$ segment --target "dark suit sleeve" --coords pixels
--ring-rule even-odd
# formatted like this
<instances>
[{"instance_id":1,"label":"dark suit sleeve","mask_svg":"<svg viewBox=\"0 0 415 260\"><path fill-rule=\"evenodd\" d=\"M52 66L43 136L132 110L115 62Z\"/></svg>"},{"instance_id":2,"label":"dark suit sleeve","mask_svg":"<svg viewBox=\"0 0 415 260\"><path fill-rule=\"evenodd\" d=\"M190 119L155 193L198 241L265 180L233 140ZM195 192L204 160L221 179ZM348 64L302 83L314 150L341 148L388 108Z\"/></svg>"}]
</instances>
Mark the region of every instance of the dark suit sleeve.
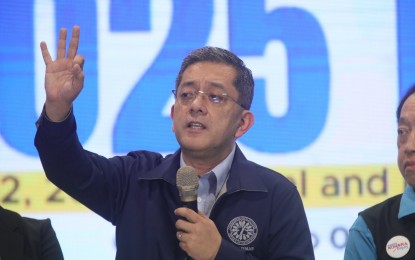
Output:
<instances>
[{"instance_id":1,"label":"dark suit sleeve","mask_svg":"<svg viewBox=\"0 0 415 260\"><path fill-rule=\"evenodd\" d=\"M44 224L43 223L41 232L42 236L42 259L45 260L56 260L63 259L63 256L61 248L55 232L53 228L52 227L50 219L45 219Z\"/></svg>"},{"instance_id":2,"label":"dark suit sleeve","mask_svg":"<svg viewBox=\"0 0 415 260\"><path fill-rule=\"evenodd\" d=\"M58 240L55 232L51 224L50 219L46 219L42 220L27 218L23 217L26 223L28 236L33 238L28 240L30 244L34 245L34 241L38 241L35 247L38 247L35 249L40 255L40 259L45 260L59 260L64 259L62 251ZM32 234L38 234L36 239L35 237L34 239Z\"/></svg>"}]
</instances>

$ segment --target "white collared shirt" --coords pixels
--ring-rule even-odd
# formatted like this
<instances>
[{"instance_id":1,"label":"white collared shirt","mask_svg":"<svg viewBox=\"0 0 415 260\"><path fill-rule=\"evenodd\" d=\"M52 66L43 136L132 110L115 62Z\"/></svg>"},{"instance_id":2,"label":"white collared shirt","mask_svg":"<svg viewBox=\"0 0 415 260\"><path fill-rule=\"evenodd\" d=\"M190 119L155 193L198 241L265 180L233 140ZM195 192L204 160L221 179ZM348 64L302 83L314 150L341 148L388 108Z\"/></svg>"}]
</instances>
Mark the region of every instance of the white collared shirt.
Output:
<instances>
[{"instance_id":1,"label":"white collared shirt","mask_svg":"<svg viewBox=\"0 0 415 260\"><path fill-rule=\"evenodd\" d=\"M198 198L197 197L198 205L198 210L202 212L209 217L212 208L220 192L225 184L226 180L228 176L235 153L236 145L234 145L233 149L227 157L221 162L212 169L213 170L202 175L199 179ZM216 177L217 183L216 190L214 195L209 194L209 190L210 186L208 178L211 171ZM186 166L186 165L181 154L180 167Z\"/></svg>"}]
</instances>

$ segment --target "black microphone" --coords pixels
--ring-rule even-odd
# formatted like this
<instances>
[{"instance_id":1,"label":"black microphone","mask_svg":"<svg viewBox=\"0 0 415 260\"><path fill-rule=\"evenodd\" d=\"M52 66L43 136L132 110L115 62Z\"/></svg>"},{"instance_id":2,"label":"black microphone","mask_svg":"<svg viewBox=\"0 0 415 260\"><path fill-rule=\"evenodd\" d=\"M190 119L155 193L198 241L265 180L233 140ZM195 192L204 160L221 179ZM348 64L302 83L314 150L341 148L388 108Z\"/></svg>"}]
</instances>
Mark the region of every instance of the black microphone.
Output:
<instances>
[{"instance_id":1,"label":"black microphone","mask_svg":"<svg viewBox=\"0 0 415 260\"><path fill-rule=\"evenodd\" d=\"M196 212L198 212L197 201L197 197L199 184L196 169L190 166L185 166L180 168L177 172L176 179L176 185L179 191L180 199L184 207L191 209Z\"/></svg>"}]
</instances>

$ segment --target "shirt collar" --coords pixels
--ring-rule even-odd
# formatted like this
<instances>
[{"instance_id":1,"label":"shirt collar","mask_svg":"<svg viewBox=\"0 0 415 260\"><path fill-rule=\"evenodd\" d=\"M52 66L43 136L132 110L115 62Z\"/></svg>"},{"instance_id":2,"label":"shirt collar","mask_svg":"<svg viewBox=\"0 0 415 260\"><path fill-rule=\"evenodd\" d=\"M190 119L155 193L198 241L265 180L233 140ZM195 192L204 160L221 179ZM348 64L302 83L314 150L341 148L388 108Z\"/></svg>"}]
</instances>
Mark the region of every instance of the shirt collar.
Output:
<instances>
[{"instance_id":1,"label":"shirt collar","mask_svg":"<svg viewBox=\"0 0 415 260\"><path fill-rule=\"evenodd\" d=\"M401 218L411 214L414 214L415 212L415 193L414 188L409 185L408 184L405 188L404 192L401 199L399 211L398 216L398 218Z\"/></svg>"},{"instance_id":2,"label":"shirt collar","mask_svg":"<svg viewBox=\"0 0 415 260\"><path fill-rule=\"evenodd\" d=\"M215 175L217 179L217 185L216 194L218 194L224 183L225 182L231 167L232 163L235 153L236 145L234 145L232 150L228 156L211 170ZM180 167L186 166L185 162L184 162L182 154L180 156Z\"/></svg>"}]
</instances>

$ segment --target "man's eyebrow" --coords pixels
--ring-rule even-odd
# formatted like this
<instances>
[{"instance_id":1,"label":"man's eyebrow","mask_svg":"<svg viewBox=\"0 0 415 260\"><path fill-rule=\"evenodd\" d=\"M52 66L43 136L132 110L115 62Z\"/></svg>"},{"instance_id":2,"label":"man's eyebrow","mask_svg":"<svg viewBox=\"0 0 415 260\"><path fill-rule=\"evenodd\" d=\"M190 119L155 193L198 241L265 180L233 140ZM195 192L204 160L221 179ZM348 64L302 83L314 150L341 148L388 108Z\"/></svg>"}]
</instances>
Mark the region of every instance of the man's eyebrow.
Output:
<instances>
[{"instance_id":1,"label":"man's eyebrow","mask_svg":"<svg viewBox=\"0 0 415 260\"><path fill-rule=\"evenodd\" d=\"M212 81L208 81L207 84L208 87L221 88L219 89L225 90L225 88L224 84L217 82ZM193 80L190 80L188 81L183 82L179 85L182 87L194 87L198 86L198 84L197 82Z\"/></svg>"},{"instance_id":2,"label":"man's eyebrow","mask_svg":"<svg viewBox=\"0 0 415 260\"><path fill-rule=\"evenodd\" d=\"M219 88L224 90L225 88L225 87L222 83L211 81L209 81L207 85L210 87L212 87Z\"/></svg>"},{"instance_id":3,"label":"man's eyebrow","mask_svg":"<svg viewBox=\"0 0 415 260\"><path fill-rule=\"evenodd\" d=\"M180 84L180 86L185 87L193 87L197 85L197 83L195 81L191 80L183 82Z\"/></svg>"},{"instance_id":4,"label":"man's eyebrow","mask_svg":"<svg viewBox=\"0 0 415 260\"><path fill-rule=\"evenodd\" d=\"M409 124L409 121L404 117L399 117L398 122L399 126L401 124Z\"/></svg>"}]
</instances>

